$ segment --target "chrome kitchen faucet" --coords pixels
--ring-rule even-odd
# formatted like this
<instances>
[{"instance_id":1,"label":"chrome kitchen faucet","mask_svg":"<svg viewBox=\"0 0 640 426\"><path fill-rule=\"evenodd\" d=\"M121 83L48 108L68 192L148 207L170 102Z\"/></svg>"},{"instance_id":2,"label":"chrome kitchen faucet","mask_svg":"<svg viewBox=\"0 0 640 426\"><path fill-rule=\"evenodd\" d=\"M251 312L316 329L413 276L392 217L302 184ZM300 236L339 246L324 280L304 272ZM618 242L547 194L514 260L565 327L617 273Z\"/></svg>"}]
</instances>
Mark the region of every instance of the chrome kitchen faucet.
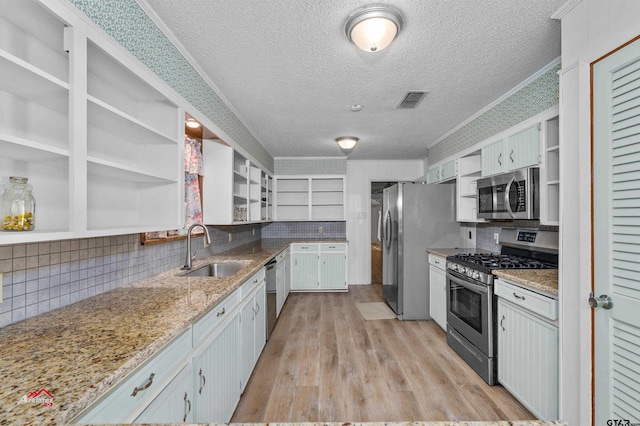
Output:
<instances>
[{"instance_id":1,"label":"chrome kitchen faucet","mask_svg":"<svg viewBox=\"0 0 640 426\"><path fill-rule=\"evenodd\" d=\"M196 227L200 227L205 231L203 248L207 248L211 243L210 236L207 229L203 224L199 223L194 223L188 228L187 235L187 242L186 263L182 266L181 270L190 270L192 267L192 262L195 258L198 251L191 255L191 240L192 230Z\"/></svg>"}]
</instances>

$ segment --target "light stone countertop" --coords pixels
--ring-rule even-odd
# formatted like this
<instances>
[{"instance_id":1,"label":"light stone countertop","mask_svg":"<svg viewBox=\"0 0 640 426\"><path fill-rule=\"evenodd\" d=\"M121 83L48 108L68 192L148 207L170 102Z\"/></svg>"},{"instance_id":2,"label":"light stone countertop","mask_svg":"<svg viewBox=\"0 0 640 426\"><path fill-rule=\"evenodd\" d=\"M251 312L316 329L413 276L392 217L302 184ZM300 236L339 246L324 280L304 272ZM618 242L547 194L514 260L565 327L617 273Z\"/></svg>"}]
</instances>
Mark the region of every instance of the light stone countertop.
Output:
<instances>
[{"instance_id":1,"label":"light stone countertop","mask_svg":"<svg viewBox=\"0 0 640 426\"><path fill-rule=\"evenodd\" d=\"M463 253L471 254L480 253L491 253L490 251L482 249L470 248L428 248L427 252L438 256L445 257L452 256Z\"/></svg>"},{"instance_id":2,"label":"light stone countertop","mask_svg":"<svg viewBox=\"0 0 640 426\"><path fill-rule=\"evenodd\" d=\"M558 269L507 269L505 270L497 270L492 272L498 277L531 290L558 299Z\"/></svg>"},{"instance_id":3,"label":"light stone countertop","mask_svg":"<svg viewBox=\"0 0 640 426\"><path fill-rule=\"evenodd\" d=\"M558 295L558 269L505 269L503 270L494 270L493 274L508 281L526 288L557 299ZM490 253L489 251L480 249L448 248L428 248L427 252L443 257L451 256L463 253Z\"/></svg>"},{"instance_id":4,"label":"light stone countertop","mask_svg":"<svg viewBox=\"0 0 640 426\"><path fill-rule=\"evenodd\" d=\"M115 384L125 377L218 304L292 242L311 242L274 239L266 239L194 263L194 268L214 261L218 262L246 260L249 264L234 276L222 278L182 277L184 272L176 268L132 284L20 322L0 329L0 425L65 424L104 394ZM351 425L390 426L486 426L493 425L504 426L567 425L561 422L524 421L520 422L424 422L402 423L347 423ZM47 407L37 404L17 404L23 396L44 388L53 395L53 407ZM340 426L346 423L304 423L310 426ZM321 240L320 242L345 242L330 240ZM287 425L284 423L270 423L270 425Z\"/></svg>"},{"instance_id":5,"label":"light stone countertop","mask_svg":"<svg viewBox=\"0 0 640 426\"><path fill-rule=\"evenodd\" d=\"M247 260L249 264L234 276L222 278L198 277L181 277L186 273L176 268L137 282L5 327L0 330L0 425L27 424L64 424L104 394L114 385L162 348L224 299L288 245L292 240L266 239L212 257L194 262L194 268L215 261ZM18 404L22 396L44 388L54 396L52 408L32 403ZM318 242L334 242L332 239Z\"/></svg>"}]
</instances>

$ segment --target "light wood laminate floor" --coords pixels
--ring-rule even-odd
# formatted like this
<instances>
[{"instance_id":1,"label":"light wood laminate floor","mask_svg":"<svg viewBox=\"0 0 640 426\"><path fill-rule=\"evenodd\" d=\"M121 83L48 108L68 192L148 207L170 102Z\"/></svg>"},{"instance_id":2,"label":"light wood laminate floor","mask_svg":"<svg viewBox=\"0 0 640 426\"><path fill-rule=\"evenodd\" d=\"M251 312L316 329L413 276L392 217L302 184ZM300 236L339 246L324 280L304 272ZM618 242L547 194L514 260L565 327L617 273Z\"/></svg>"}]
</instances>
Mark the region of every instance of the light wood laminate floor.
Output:
<instances>
[{"instance_id":1,"label":"light wood laminate floor","mask_svg":"<svg viewBox=\"0 0 640 426\"><path fill-rule=\"evenodd\" d=\"M446 343L444 331L432 321L363 320L354 303L382 301L380 285L350 286L348 293L291 293L271 337L267 343L231 422L326 422L497 420L522 420L535 418L501 386L487 386Z\"/></svg>"}]
</instances>

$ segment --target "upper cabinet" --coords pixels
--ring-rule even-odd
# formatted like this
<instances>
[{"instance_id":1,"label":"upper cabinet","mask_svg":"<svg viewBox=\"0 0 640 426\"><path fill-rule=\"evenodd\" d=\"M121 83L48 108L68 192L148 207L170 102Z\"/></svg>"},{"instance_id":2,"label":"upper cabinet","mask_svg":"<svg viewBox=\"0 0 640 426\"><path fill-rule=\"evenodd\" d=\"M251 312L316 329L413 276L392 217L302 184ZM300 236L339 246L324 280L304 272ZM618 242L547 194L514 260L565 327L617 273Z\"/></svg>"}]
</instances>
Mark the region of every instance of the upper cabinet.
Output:
<instances>
[{"instance_id":1,"label":"upper cabinet","mask_svg":"<svg viewBox=\"0 0 640 426\"><path fill-rule=\"evenodd\" d=\"M35 1L5 2L0 10L0 172L2 184L11 176L27 176L37 202L35 231L0 233L0 244L140 232L181 227L184 219L184 179L182 169L182 111L156 76L133 60L128 53L88 25L72 7L60 5L52 13Z\"/></svg>"},{"instance_id":2,"label":"upper cabinet","mask_svg":"<svg viewBox=\"0 0 640 426\"><path fill-rule=\"evenodd\" d=\"M237 224L272 220L272 177L231 147L219 140L204 139L203 144L203 220L205 224L216 225Z\"/></svg>"},{"instance_id":3,"label":"upper cabinet","mask_svg":"<svg viewBox=\"0 0 640 426\"><path fill-rule=\"evenodd\" d=\"M458 159L452 159L443 163L434 165L429 167L427 177L427 183L431 184L434 183L440 183L444 182L449 181L457 177L458 167Z\"/></svg>"},{"instance_id":4,"label":"upper cabinet","mask_svg":"<svg viewBox=\"0 0 640 426\"><path fill-rule=\"evenodd\" d=\"M498 139L482 147L482 176L489 176L540 164L540 124L537 123L522 130L520 130L501 139Z\"/></svg>"},{"instance_id":5,"label":"upper cabinet","mask_svg":"<svg viewBox=\"0 0 640 426\"><path fill-rule=\"evenodd\" d=\"M544 225L559 225L559 126L558 107L552 107L525 122L494 136L459 153L456 159L449 158L429 168L427 180L431 183L456 177L456 195L457 221L462 222L483 222L486 220L477 218L477 182L481 178L528 167L539 167L540 216L540 223ZM447 169L456 171L447 174Z\"/></svg>"},{"instance_id":6,"label":"upper cabinet","mask_svg":"<svg viewBox=\"0 0 640 426\"><path fill-rule=\"evenodd\" d=\"M275 176L275 202L276 208L275 219L279 221L340 221L345 220L345 177L341 175L320 175L316 176Z\"/></svg>"}]
</instances>

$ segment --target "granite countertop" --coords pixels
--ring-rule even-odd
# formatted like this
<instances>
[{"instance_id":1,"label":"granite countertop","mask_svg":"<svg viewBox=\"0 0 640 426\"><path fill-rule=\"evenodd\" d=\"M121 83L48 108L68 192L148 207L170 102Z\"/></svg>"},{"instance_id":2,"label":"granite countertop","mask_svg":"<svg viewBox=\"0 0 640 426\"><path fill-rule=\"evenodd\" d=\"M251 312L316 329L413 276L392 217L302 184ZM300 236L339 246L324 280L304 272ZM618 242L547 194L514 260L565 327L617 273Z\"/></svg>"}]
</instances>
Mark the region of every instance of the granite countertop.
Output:
<instances>
[{"instance_id":1,"label":"granite countertop","mask_svg":"<svg viewBox=\"0 0 640 426\"><path fill-rule=\"evenodd\" d=\"M554 298L558 298L558 269L507 269L492 271L495 275L510 282Z\"/></svg>"},{"instance_id":2,"label":"granite countertop","mask_svg":"<svg viewBox=\"0 0 640 426\"><path fill-rule=\"evenodd\" d=\"M482 249L470 248L427 248L427 252L436 255L443 257L453 256L462 253L474 254L477 253L491 253L490 251Z\"/></svg>"},{"instance_id":3,"label":"granite countertop","mask_svg":"<svg viewBox=\"0 0 640 426\"><path fill-rule=\"evenodd\" d=\"M21 424L65 424L107 392L111 388L224 299L292 242L311 242L307 240L266 239L205 259L194 261L194 268L213 262L246 261L248 265L234 276L221 278L199 277L184 277L185 272L176 268L121 288L116 289L0 329L0 408L0 425ZM497 425L502 426L567 425L561 422L524 422L424 422L402 423L358 423L363 425L434 426L458 425L469 426ZM40 404L18 403L26 394L44 389L53 395L53 403L50 408ZM344 423L306 423L312 425L340 426ZM346 242L331 240L321 240L317 242Z\"/></svg>"},{"instance_id":4,"label":"granite countertop","mask_svg":"<svg viewBox=\"0 0 640 426\"><path fill-rule=\"evenodd\" d=\"M221 278L201 277L182 277L186 273L176 268L121 288L116 289L0 329L0 408L0 425L19 424L64 424L106 392L114 385L224 299L288 245L292 240L266 239L206 259L195 261L194 268L214 261L223 262L246 259L248 265L233 276ZM44 388L54 396L53 407L30 403L17 404L23 396Z\"/></svg>"},{"instance_id":5,"label":"granite countertop","mask_svg":"<svg viewBox=\"0 0 640 426\"><path fill-rule=\"evenodd\" d=\"M494 270L493 274L508 281L537 292L557 299L558 295L558 269L507 269L505 270ZM480 249L458 248L428 248L426 252L443 257L451 256L463 253L492 253L489 251Z\"/></svg>"}]
</instances>

